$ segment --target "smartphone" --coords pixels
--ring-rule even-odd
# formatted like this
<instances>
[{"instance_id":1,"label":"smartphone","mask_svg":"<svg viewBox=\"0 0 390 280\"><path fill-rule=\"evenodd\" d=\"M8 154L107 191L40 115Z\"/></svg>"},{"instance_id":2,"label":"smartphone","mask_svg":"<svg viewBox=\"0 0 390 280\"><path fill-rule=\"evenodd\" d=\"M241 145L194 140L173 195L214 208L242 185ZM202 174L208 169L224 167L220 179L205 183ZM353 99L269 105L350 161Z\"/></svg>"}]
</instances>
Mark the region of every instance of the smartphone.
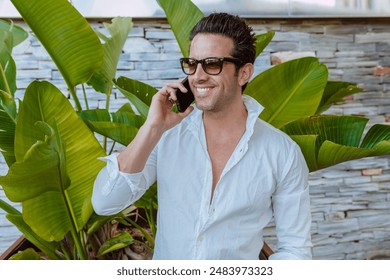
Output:
<instances>
[{"instance_id":1,"label":"smartphone","mask_svg":"<svg viewBox=\"0 0 390 280\"><path fill-rule=\"evenodd\" d=\"M183 112L192 104L194 100L194 96L190 88L188 78L187 76L182 82L182 83L184 86L188 91L187 92L183 92L179 89L176 90L176 96L177 98L176 105L179 112Z\"/></svg>"}]
</instances>

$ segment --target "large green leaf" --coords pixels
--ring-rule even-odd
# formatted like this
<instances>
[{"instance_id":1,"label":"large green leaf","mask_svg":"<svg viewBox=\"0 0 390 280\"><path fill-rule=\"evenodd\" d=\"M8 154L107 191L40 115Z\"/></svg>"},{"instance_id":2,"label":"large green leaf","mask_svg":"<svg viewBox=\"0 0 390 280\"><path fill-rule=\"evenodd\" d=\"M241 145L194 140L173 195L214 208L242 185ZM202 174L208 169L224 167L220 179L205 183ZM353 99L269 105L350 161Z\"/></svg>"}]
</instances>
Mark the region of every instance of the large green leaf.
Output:
<instances>
[{"instance_id":1,"label":"large green leaf","mask_svg":"<svg viewBox=\"0 0 390 280\"><path fill-rule=\"evenodd\" d=\"M318 169L317 159L318 153L317 142L317 135L290 135L291 138L299 145L308 167L310 172Z\"/></svg>"},{"instance_id":2,"label":"large green leaf","mask_svg":"<svg viewBox=\"0 0 390 280\"><path fill-rule=\"evenodd\" d=\"M35 233L32 230L24 221L21 213L15 208L3 200L0 199L0 208L4 210L7 214L6 216L9 221L13 224L23 233L24 237L52 259L54 260L59 258L56 252L58 245L56 242L48 242L44 240Z\"/></svg>"},{"instance_id":3,"label":"large green leaf","mask_svg":"<svg viewBox=\"0 0 390 280\"><path fill-rule=\"evenodd\" d=\"M256 40L256 44L255 42L256 48L256 57L261 54L261 53L267 46L271 41L273 38L275 33L273 31L269 31L269 32L262 34L260 34L255 36Z\"/></svg>"},{"instance_id":4,"label":"large green leaf","mask_svg":"<svg viewBox=\"0 0 390 280\"><path fill-rule=\"evenodd\" d=\"M135 114L131 112L120 111L110 114L108 110L102 109L96 110L88 110L80 112L79 115L85 122L89 126L91 130L109 138L123 145L127 145L133 140L139 129L144 122L144 118Z\"/></svg>"},{"instance_id":5,"label":"large green leaf","mask_svg":"<svg viewBox=\"0 0 390 280\"><path fill-rule=\"evenodd\" d=\"M11 24L8 30L4 30L0 29L0 90L2 90L13 96L16 89L16 66L14 61L11 55L14 45L14 40L13 25Z\"/></svg>"},{"instance_id":6,"label":"large green leaf","mask_svg":"<svg viewBox=\"0 0 390 280\"><path fill-rule=\"evenodd\" d=\"M189 39L190 33L193 28L204 15L197 6L193 4L191 0L157 0L158 4L161 6L165 13L168 21L179 45L181 52L184 57L187 57L189 53L189 48L190 44Z\"/></svg>"},{"instance_id":7,"label":"large green leaf","mask_svg":"<svg viewBox=\"0 0 390 280\"><path fill-rule=\"evenodd\" d=\"M0 149L8 166L15 162L14 143L17 112L17 107L14 98L14 94L16 90L16 65L11 55L13 47L27 38L28 33L21 28L10 23L0 20Z\"/></svg>"},{"instance_id":8,"label":"large green leaf","mask_svg":"<svg viewBox=\"0 0 390 280\"><path fill-rule=\"evenodd\" d=\"M39 254L32 248L29 248L21 252L19 252L13 255L8 259L10 260L40 260L41 258Z\"/></svg>"},{"instance_id":9,"label":"large green leaf","mask_svg":"<svg viewBox=\"0 0 390 280\"><path fill-rule=\"evenodd\" d=\"M28 33L21 27L17 25L13 25L15 24L12 22L5 21L0 19L0 32L3 31L11 31L13 35L13 47L14 47L23 42L28 37Z\"/></svg>"},{"instance_id":10,"label":"large green leaf","mask_svg":"<svg viewBox=\"0 0 390 280\"><path fill-rule=\"evenodd\" d=\"M12 96L5 92L0 90L0 148L4 158L8 166L9 166L16 161L14 149L14 144L16 121L16 104Z\"/></svg>"},{"instance_id":11,"label":"large green leaf","mask_svg":"<svg viewBox=\"0 0 390 280\"><path fill-rule=\"evenodd\" d=\"M347 146L334 143L330 141L325 141L320 148L318 155L318 169L329 167L335 165L339 163L371 156L373 156L373 149L368 149L356 147Z\"/></svg>"},{"instance_id":12,"label":"large green leaf","mask_svg":"<svg viewBox=\"0 0 390 280\"><path fill-rule=\"evenodd\" d=\"M11 0L11 1L39 40L50 55L64 78L69 88L73 88L77 85L88 81L95 70L99 68L102 62L103 54L102 46L96 34L83 16L66 0Z\"/></svg>"},{"instance_id":13,"label":"large green leaf","mask_svg":"<svg viewBox=\"0 0 390 280\"><path fill-rule=\"evenodd\" d=\"M22 202L36 197L46 192L55 191L64 192L69 187L70 183L69 178L60 173L61 169L61 158L63 158L63 149L62 145L57 145L59 135L56 133L52 132L45 136L45 141L37 141L27 152L23 160L17 162L11 166L6 177L0 179L4 184L4 190L7 196L11 201ZM35 128L39 131L39 126Z\"/></svg>"},{"instance_id":14,"label":"large green leaf","mask_svg":"<svg viewBox=\"0 0 390 280\"><path fill-rule=\"evenodd\" d=\"M95 90L107 94L112 87L116 72L118 62L124 45L127 39L128 34L132 27L133 26L131 18L124 18L121 17L113 19L111 24L104 23L104 25L109 32L112 37L109 38L102 34L103 33L98 32L99 36L104 42L103 48L104 52L103 64L101 65L100 69L95 72L88 84L93 86Z\"/></svg>"},{"instance_id":15,"label":"large green leaf","mask_svg":"<svg viewBox=\"0 0 390 280\"><path fill-rule=\"evenodd\" d=\"M134 242L134 240L131 235L127 232L121 232L116 235L102 244L103 245L99 248L98 255L101 256L108 253L119 249L124 248L130 245Z\"/></svg>"},{"instance_id":16,"label":"large green leaf","mask_svg":"<svg viewBox=\"0 0 390 280\"><path fill-rule=\"evenodd\" d=\"M9 214L5 217L21 231L27 240L28 240L38 248L44 253L51 259L53 260L62 259L56 253L59 247L59 243L57 242L48 242L38 235L27 225L22 216L22 214Z\"/></svg>"},{"instance_id":17,"label":"large green leaf","mask_svg":"<svg viewBox=\"0 0 390 280\"><path fill-rule=\"evenodd\" d=\"M323 115L319 116L314 116L301 119L288 124L281 129L289 135L319 135L317 140L320 145L327 140L342 145L358 147L368 120L367 118L352 116L344 116Z\"/></svg>"},{"instance_id":18,"label":"large green leaf","mask_svg":"<svg viewBox=\"0 0 390 280\"><path fill-rule=\"evenodd\" d=\"M146 118L148 113L149 108L153 95L159 91L155 88L142 82L128 78L124 77L120 77L115 81L115 86L128 98L130 102L136 109L140 115Z\"/></svg>"},{"instance_id":19,"label":"large green leaf","mask_svg":"<svg viewBox=\"0 0 390 280\"><path fill-rule=\"evenodd\" d=\"M288 134L292 139L298 143L304 155L310 171L314 171L320 169L332 166L339 163L366 157L385 155L390 153L390 126L384 125L374 125L367 133L362 142L361 139L368 119L355 116L343 116L321 115L301 119L290 123L281 129Z\"/></svg>"},{"instance_id":20,"label":"large green leaf","mask_svg":"<svg viewBox=\"0 0 390 280\"><path fill-rule=\"evenodd\" d=\"M2 48L0 44L0 90L7 92L9 95L14 96L17 87L16 84L16 66L14 61L10 53L8 53L6 49Z\"/></svg>"},{"instance_id":21,"label":"large green leaf","mask_svg":"<svg viewBox=\"0 0 390 280\"><path fill-rule=\"evenodd\" d=\"M277 65L258 75L248 84L245 93L257 99L265 108L261 114L260 118L279 128L290 122L306 116L313 115L316 111L321 99L324 88L327 82L327 69L325 65L319 63L317 59L312 57L308 57L290 61Z\"/></svg>"},{"instance_id":22,"label":"large green leaf","mask_svg":"<svg viewBox=\"0 0 390 280\"><path fill-rule=\"evenodd\" d=\"M331 107L334 103L338 102L342 102L344 97L353 94L357 93L362 91L362 89L356 86L356 84L346 82L332 81L328 81L328 82L324 90L322 98L320 104L317 109L316 114L319 114L325 111Z\"/></svg>"},{"instance_id":23,"label":"large green leaf","mask_svg":"<svg viewBox=\"0 0 390 280\"><path fill-rule=\"evenodd\" d=\"M27 223L35 232L39 231L41 236L45 236L50 240L61 240L66 232L70 230L73 221L76 230L80 230L86 223L93 211L90 200L95 177L104 164L96 158L106 155L99 143L88 128L78 116L65 96L56 88L48 82L33 82L26 90L23 105L20 110L16 131L15 151L17 163L12 166L6 177L0 177L1 182L7 181L11 184L22 177L21 170L26 172L30 175L25 177L25 181L17 185L14 184L14 188L20 188L19 194L15 194L27 199L22 202L23 208L23 217ZM58 133L65 149L66 167L61 166L62 161L57 161L48 147L43 145L48 138L43 131L36 128L36 122L43 122L53 127L58 127ZM62 193L49 184L58 183L58 175L62 179L65 171L71 183ZM43 174L43 169L51 170L53 162L62 169L57 172L57 179L49 177L55 173ZM39 191L27 190L28 187L39 186L40 183L49 185L46 191L38 195ZM42 145L41 149L33 152L34 146ZM19 172L17 177L11 177L15 170ZM30 156L30 161L23 162L27 156Z\"/></svg>"},{"instance_id":24,"label":"large green leaf","mask_svg":"<svg viewBox=\"0 0 390 280\"><path fill-rule=\"evenodd\" d=\"M389 125L379 124L374 124L369 130L363 140L361 144L362 149L363 148L369 148L374 149L374 152L370 155L374 156L378 156L388 154L390 153L390 127Z\"/></svg>"},{"instance_id":25,"label":"large green leaf","mask_svg":"<svg viewBox=\"0 0 390 280\"><path fill-rule=\"evenodd\" d=\"M390 140L390 127L389 125L379 124L374 124L369 130L364 138L362 142L361 147L368 148L372 148L382 141L386 140Z\"/></svg>"}]
</instances>

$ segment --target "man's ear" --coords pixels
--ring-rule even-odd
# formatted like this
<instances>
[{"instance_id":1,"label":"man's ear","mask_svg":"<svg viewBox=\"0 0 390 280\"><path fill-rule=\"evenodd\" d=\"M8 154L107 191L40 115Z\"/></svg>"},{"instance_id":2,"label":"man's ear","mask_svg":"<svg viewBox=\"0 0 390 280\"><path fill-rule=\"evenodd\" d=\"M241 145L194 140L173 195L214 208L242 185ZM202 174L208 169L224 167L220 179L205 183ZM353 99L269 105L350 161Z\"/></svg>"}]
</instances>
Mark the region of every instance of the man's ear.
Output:
<instances>
[{"instance_id":1,"label":"man's ear","mask_svg":"<svg viewBox=\"0 0 390 280\"><path fill-rule=\"evenodd\" d=\"M254 72L254 65L251 63L246 63L245 65L240 68L239 72L238 79L240 86L242 86L249 82L249 81L252 76Z\"/></svg>"}]
</instances>

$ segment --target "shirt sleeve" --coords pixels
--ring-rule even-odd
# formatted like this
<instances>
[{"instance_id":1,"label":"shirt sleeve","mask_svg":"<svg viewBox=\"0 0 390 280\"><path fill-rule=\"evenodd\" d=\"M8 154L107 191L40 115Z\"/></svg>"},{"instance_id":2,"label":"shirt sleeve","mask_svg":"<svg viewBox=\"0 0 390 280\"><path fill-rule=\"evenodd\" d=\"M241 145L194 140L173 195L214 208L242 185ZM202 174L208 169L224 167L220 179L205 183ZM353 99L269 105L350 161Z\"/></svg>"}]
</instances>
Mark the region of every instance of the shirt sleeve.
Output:
<instances>
[{"instance_id":1,"label":"shirt sleeve","mask_svg":"<svg viewBox=\"0 0 390 280\"><path fill-rule=\"evenodd\" d=\"M131 174L122 172L119 169L117 157L119 153L114 153L106 157L98 158L108 164L99 172L95 180L92 195L92 205L95 212L99 215L111 215L119 212L126 208L139 199L156 180L156 151L153 151L147 162L143 171L138 173Z\"/></svg>"},{"instance_id":2,"label":"shirt sleeve","mask_svg":"<svg viewBox=\"0 0 390 280\"><path fill-rule=\"evenodd\" d=\"M276 253L270 256L270 260L303 259L312 259L312 254L311 249L312 245L311 240L311 216L310 201L308 181L308 169L304 158L298 146L294 144L287 158L287 162L281 175L281 179L278 184L272 199L276 229L276 233L278 241Z\"/></svg>"}]
</instances>

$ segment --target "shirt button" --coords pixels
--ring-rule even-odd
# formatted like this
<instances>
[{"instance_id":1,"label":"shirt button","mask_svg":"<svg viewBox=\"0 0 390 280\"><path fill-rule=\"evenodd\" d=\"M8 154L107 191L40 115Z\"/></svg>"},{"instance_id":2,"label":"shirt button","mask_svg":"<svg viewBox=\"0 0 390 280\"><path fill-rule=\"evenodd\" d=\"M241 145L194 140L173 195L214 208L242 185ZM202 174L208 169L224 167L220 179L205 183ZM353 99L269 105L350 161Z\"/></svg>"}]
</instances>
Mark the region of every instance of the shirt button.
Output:
<instances>
[{"instance_id":1,"label":"shirt button","mask_svg":"<svg viewBox=\"0 0 390 280\"><path fill-rule=\"evenodd\" d=\"M204 237L203 239L203 236L199 236L198 239L198 241L201 241L199 242L203 241Z\"/></svg>"}]
</instances>

